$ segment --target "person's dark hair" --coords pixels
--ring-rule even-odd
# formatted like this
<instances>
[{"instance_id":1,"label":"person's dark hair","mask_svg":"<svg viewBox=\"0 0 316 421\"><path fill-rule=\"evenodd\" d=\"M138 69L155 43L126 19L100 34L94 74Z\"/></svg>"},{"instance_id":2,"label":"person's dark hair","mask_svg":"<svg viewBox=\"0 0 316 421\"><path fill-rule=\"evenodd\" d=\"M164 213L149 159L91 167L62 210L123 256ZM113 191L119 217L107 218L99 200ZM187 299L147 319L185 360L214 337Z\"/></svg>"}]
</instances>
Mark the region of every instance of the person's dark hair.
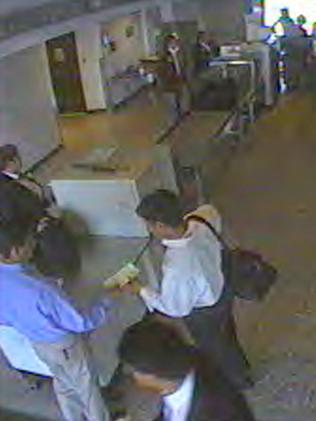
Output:
<instances>
[{"instance_id":1,"label":"person's dark hair","mask_svg":"<svg viewBox=\"0 0 316 421\"><path fill-rule=\"evenodd\" d=\"M7 145L0 146L0 171L3 171L6 167L8 163L16 158L20 157L18 149L15 145L11 144L5 144Z\"/></svg>"},{"instance_id":2,"label":"person's dark hair","mask_svg":"<svg viewBox=\"0 0 316 421\"><path fill-rule=\"evenodd\" d=\"M28 237L31 233L30 227L19 225L14 225L3 222L0 222L0 255L8 259L13 248L18 247L25 245Z\"/></svg>"},{"instance_id":3,"label":"person's dark hair","mask_svg":"<svg viewBox=\"0 0 316 421\"><path fill-rule=\"evenodd\" d=\"M149 374L165 380L177 381L183 379L192 368L196 367L197 355L196 350L184 343L175 330L171 327L156 321L146 320L130 327L124 334L119 346L119 356L122 362L128 364L135 370L145 374Z\"/></svg>"},{"instance_id":4,"label":"person's dark hair","mask_svg":"<svg viewBox=\"0 0 316 421\"><path fill-rule=\"evenodd\" d=\"M80 271L81 267L81 259L79 249L75 239L65 225L61 221L50 218L45 228L38 233L36 239L37 240L33 255L33 263L41 274L48 277L57 278L61 278L68 280L75 278Z\"/></svg>"},{"instance_id":5,"label":"person's dark hair","mask_svg":"<svg viewBox=\"0 0 316 421\"><path fill-rule=\"evenodd\" d=\"M148 221L155 222L160 222L170 226L174 228L178 227L183 222L184 212L185 214L180 198L174 193L168 190L156 190L156 191L144 197L139 205L136 210L137 215Z\"/></svg>"}]
</instances>

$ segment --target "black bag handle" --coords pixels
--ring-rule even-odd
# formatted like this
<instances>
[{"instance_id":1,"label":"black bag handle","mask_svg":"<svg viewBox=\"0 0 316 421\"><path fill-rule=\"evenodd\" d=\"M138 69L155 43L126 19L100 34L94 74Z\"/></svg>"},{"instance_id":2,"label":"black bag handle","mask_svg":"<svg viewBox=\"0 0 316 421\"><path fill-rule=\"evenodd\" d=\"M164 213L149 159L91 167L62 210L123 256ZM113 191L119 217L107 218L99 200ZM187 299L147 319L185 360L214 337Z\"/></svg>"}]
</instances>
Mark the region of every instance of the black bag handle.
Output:
<instances>
[{"instance_id":1,"label":"black bag handle","mask_svg":"<svg viewBox=\"0 0 316 421\"><path fill-rule=\"evenodd\" d=\"M194 215L194 214L187 217L186 220L194 220L203 224L206 225L213 234L224 249L229 250L230 250L230 248L226 241L224 239L222 235L216 230L212 224L202 217L197 215Z\"/></svg>"}]
</instances>

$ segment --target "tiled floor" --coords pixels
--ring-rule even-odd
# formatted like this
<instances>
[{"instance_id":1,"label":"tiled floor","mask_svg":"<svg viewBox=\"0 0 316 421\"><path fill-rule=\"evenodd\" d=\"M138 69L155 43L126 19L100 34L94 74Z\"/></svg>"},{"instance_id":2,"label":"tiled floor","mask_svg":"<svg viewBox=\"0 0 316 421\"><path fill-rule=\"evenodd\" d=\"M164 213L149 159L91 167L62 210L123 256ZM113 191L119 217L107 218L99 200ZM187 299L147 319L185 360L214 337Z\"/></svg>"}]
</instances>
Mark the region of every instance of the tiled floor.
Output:
<instances>
[{"instance_id":1,"label":"tiled floor","mask_svg":"<svg viewBox=\"0 0 316 421\"><path fill-rule=\"evenodd\" d=\"M259 421L315 421L316 417L316 288L315 284L316 268L315 252L316 248L315 222L316 208L315 184L316 176L316 141L313 123L316 117L314 98L300 95L284 98L278 107L262 116L243 144L235 150L235 154L213 191L211 200L220 210L225 220L225 228L233 239L248 247L257 249L278 266L280 273L279 283L263 303L237 303L236 310L240 335L252 362L258 381L256 387L248 394ZM37 414L52 413L51 419L57 420L51 391L47 388L38 394L27 392L1 359L0 386L0 396L4 393L11 397L0 402L12 402L24 410L36 409ZM115 131L125 139L146 142L152 135L152 124L144 116L153 112L153 121L157 121L154 116L158 112L136 107L131 111L122 112L113 118L117 123ZM97 119L106 125L107 116L98 115L84 118L80 131L85 132L80 142L76 145L76 135L72 136L71 145L80 152L96 142L102 141L103 129L99 133L98 138L89 139L89 124L96 131ZM134 415L133 421L149 421L145 410ZM64 134L76 127L71 120L64 122Z\"/></svg>"}]
</instances>

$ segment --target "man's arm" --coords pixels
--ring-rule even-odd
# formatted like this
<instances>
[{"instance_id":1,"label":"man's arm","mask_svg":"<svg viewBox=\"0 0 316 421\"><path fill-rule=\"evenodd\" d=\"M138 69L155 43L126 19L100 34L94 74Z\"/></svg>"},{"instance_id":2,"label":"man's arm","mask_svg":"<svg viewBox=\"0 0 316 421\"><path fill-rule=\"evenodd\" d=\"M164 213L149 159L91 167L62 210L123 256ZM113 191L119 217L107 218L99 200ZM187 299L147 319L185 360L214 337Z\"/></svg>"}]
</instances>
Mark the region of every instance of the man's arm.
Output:
<instances>
[{"instance_id":1,"label":"man's arm","mask_svg":"<svg viewBox=\"0 0 316 421\"><path fill-rule=\"evenodd\" d=\"M152 311L156 310L171 317L184 317L190 314L197 300L197 291L195 283L191 276L181 271L167 270L163 278L160 291L156 291L149 287L143 287L140 291L140 295L144 301L149 310Z\"/></svg>"},{"instance_id":2,"label":"man's arm","mask_svg":"<svg viewBox=\"0 0 316 421\"><path fill-rule=\"evenodd\" d=\"M105 298L84 313L79 311L66 295L57 291L48 291L43 294L41 303L40 304L40 310L44 316L51 319L51 320L57 327L66 331L77 333L82 333L92 331L104 323L108 316L111 303L107 298Z\"/></svg>"}]
</instances>

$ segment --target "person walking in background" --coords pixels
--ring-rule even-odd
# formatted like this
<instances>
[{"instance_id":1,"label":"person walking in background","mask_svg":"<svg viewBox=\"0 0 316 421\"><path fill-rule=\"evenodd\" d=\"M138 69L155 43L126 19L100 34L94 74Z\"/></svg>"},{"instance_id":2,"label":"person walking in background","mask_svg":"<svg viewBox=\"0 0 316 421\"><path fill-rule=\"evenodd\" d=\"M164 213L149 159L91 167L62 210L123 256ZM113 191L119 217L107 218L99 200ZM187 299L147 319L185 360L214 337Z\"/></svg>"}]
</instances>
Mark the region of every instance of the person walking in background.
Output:
<instances>
[{"instance_id":1,"label":"person walking in background","mask_svg":"<svg viewBox=\"0 0 316 421\"><path fill-rule=\"evenodd\" d=\"M79 312L55 282L42 277L35 271L26 265L27 261L31 258L34 245L33 230L20 224L11 225L0 223L0 324L11 326L30 340L37 355L49 368L53 376L54 388L59 405L66 421L78 421L85 417L89 421L109 421L109 415L102 398L98 384L98 377L94 368L86 340L83 334L93 331L107 320L111 303L105 297L85 313Z\"/></svg>"},{"instance_id":2,"label":"person walking in background","mask_svg":"<svg viewBox=\"0 0 316 421\"><path fill-rule=\"evenodd\" d=\"M227 380L218 369L209 363L207 368L195 349L184 343L174 330L160 323L145 321L133 326L126 331L119 346L119 356L138 385L151 390L161 395L162 405L160 416L156 421L249 421L255 420L243 396Z\"/></svg>"},{"instance_id":3,"label":"person walking in background","mask_svg":"<svg viewBox=\"0 0 316 421\"><path fill-rule=\"evenodd\" d=\"M166 101L169 105L169 112L172 123L176 123L189 108L189 99L187 71L187 65L184 51L179 38L176 34L170 34L165 37L159 70L159 78Z\"/></svg>"},{"instance_id":4,"label":"person walking in background","mask_svg":"<svg viewBox=\"0 0 316 421\"><path fill-rule=\"evenodd\" d=\"M205 224L185 218L180 199L172 192L165 190L159 190L144 197L137 209L137 214L144 219L149 231L156 238L161 241L165 249L162 267L162 279L159 289L155 290L147 286L142 287L135 283L127 286L126 289L139 293L149 311L161 314L172 320L181 318L198 348L206 355L207 360L214 361L232 383L242 389L252 385L249 364L238 342L232 310L233 300L223 276L221 265L221 246ZM212 206L206 204L190 215L198 215L208 220L219 232L221 225L220 216Z\"/></svg>"}]
</instances>

